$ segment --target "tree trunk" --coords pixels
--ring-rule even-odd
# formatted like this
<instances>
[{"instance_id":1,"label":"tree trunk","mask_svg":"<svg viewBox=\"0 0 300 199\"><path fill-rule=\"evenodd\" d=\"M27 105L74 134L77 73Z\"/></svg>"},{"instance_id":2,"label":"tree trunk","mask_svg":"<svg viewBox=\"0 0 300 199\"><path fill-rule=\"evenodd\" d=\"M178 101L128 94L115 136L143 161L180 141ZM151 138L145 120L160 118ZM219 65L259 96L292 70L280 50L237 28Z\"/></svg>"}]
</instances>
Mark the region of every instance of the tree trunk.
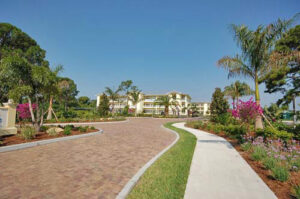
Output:
<instances>
[{"instance_id":1,"label":"tree trunk","mask_svg":"<svg viewBox=\"0 0 300 199\"><path fill-rule=\"evenodd\" d=\"M168 114L169 110L168 112L169 107L167 105L165 108L165 115L168 116Z\"/></svg>"},{"instance_id":2,"label":"tree trunk","mask_svg":"<svg viewBox=\"0 0 300 199\"><path fill-rule=\"evenodd\" d=\"M30 97L28 97L29 106L29 110L31 115L32 123L36 122L35 121L35 119L32 107L32 103Z\"/></svg>"},{"instance_id":3,"label":"tree trunk","mask_svg":"<svg viewBox=\"0 0 300 199\"><path fill-rule=\"evenodd\" d=\"M296 111L296 97L294 93L293 95L293 126L295 130L296 126L297 116Z\"/></svg>"},{"instance_id":4,"label":"tree trunk","mask_svg":"<svg viewBox=\"0 0 300 199\"><path fill-rule=\"evenodd\" d=\"M233 104L233 109L235 109L236 108L235 99L236 98L232 98Z\"/></svg>"},{"instance_id":5,"label":"tree trunk","mask_svg":"<svg viewBox=\"0 0 300 199\"><path fill-rule=\"evenodd\" d=\"M48 109L47 120L51 120L52 118L52 113L53 109L52 111L53 100L53 96L50 96L49 107Z\"/></svg>"},{"instance_id":6,"label":"tree trunk","mask_svg":"<svg viewBox=\"0 0 300 199\"><path fill-rule=\"evenodd\" d=\"M258 79L257 74L256 72L255 81L255 97L256 103L259 107L260 105L260 99L259 90ZM255 124L255 129L263 129L263 126L262 117L263 116L259 115L256 117Z\"/></svg>"}]
</instances>

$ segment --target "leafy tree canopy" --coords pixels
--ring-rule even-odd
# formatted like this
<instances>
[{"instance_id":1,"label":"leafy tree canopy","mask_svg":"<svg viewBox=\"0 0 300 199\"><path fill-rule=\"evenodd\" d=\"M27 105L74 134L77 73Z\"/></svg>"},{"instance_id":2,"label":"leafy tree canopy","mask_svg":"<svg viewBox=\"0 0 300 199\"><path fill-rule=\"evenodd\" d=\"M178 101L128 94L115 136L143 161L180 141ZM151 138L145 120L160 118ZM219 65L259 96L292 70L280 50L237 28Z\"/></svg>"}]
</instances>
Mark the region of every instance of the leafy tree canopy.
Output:
<instances>
[{"instance_id":1,"label":"leafy tree canopy","mask_svg":"<svg viewBox=\"0 0 300 199\"><path fill-rule=\"evenodd\" d=\"M293 95L300 96L300 25L299 25L289 30L281 39L277 41L276 45L270 60L270 64L274 65L273 70L268 74L264 80L265 84L266 84L266 88L265 92L269 93L280 92L284 94L283 98L280 99L276 102L279 104L288 104L292 101Z\"/></svg>"},{"instance_id":2,"label":"leafy tree canopy","mask_svg":"<svg viewBox=\"0 0 300 199\"><path fill-rule=\"evenodd\" d=\"M89 105L90 101L90 98L86 96L82 96L78 98L78 102L83 105Z\"/></svg>"}]
</instances>

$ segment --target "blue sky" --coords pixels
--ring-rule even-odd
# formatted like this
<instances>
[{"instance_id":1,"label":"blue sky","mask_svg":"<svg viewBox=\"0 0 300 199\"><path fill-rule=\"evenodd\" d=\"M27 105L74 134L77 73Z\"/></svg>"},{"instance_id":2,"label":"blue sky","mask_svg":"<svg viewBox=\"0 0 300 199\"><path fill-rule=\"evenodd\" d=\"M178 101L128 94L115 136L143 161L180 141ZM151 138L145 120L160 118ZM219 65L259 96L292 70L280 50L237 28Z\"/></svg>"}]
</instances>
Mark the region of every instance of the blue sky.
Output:
<instances>
[{"instance_id":1,"label":"blue sky","mask_svg":"<svg viewBox=\"0 0 300 199\"><path fill-rule=\"evenodd\" d=\"M61 75L70 77L75 80L80 91L79 96L85 95L94 98L97 93L102 92L105 86L117 86L123 80L131 79L144 93L163 93L173 90L189 93L194 101L209 101L215 87L223 87L233 82L235 79L228 79L225 71L216 67L217 60L225 55L234 55L239 51L228 28L228 24L245 24L253 28L260 24L267 24L274 21L278 18L289 18L300 11L300 5L299 0L231 0L223 1L219 0L195 1L162 0L84 1L65 1L1 0L0 21L10 23L20 28L34 38L47 53L47 58L52 66L62 64L66 70ZM262 84L261 91L263 105L276 101L278 94L264 94ZM251 87L254 87L252 81L247 80Z\"/></svg>"}]
</instances>

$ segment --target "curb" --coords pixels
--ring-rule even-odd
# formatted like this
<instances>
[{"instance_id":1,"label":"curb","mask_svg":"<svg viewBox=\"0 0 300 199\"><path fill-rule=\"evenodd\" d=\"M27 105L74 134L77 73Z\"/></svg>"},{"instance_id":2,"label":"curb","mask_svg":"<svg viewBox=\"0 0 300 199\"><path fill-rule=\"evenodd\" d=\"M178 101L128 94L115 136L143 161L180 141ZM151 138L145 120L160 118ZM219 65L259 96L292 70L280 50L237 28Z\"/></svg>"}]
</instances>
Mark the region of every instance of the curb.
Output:
<instances>
[{"instance_id":1,"label":"curb","mask_svg":"<svg viewBox=\"0 0 300 199\"><path fill-rule=\"evenodd\" d=\"M161 127L176 135L176 139L168 146L159 153L149 161L133 176L127 183L119 193L116 197L116 199L125 199L129 194L136 184L140 178L151 165L166 152L174 145L176 144L179 139L179 135L177 132L167 128L162 125L161 126Z\"/></svg>"},{"instance_id":2,"label":"curb","mask_svg":"<svg viewBox=\"0 0 300 199\"><path fill-rule=\"evenodd\" d=\"M19 144L13 145L8 146L0 147L0 153L3 152L7 152L12 151L19 150L23 149L37 146L42 145L50 144L51 143L63 141L76 139L80 138L87 137L95 135L98 135L103 133L103 130L98 130L100 131L95 132L78 135L68 136L66 137L62 137L50 139L38 141L26 143Z\"/></svg>"}]
</instances>

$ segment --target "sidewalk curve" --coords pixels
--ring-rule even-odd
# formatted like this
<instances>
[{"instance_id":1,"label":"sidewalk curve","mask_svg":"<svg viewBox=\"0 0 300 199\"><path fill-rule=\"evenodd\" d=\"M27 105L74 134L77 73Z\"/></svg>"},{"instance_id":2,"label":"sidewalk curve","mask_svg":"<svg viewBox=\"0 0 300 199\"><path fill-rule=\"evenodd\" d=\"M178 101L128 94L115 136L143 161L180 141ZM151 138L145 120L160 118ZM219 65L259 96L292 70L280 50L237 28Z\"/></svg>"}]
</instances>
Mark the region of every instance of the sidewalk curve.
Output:
<instances>
[{"instance_id":1,"label":"sidewalk curve","mask_svg":"<svg viewBox=\"0 0 300 199\"><path fill-rule=\"evenodd\" d=\"M177 123L172 126L183 129L192 133L197 137L197 142L191 166L184 198L189 199L198 199L202 198L209 199L272 199L278 198L275 195L248 164L232 146L232 145L223 138L203 131L190 128L184 126L185 123Z\"/></svg>"}]
</instances>

